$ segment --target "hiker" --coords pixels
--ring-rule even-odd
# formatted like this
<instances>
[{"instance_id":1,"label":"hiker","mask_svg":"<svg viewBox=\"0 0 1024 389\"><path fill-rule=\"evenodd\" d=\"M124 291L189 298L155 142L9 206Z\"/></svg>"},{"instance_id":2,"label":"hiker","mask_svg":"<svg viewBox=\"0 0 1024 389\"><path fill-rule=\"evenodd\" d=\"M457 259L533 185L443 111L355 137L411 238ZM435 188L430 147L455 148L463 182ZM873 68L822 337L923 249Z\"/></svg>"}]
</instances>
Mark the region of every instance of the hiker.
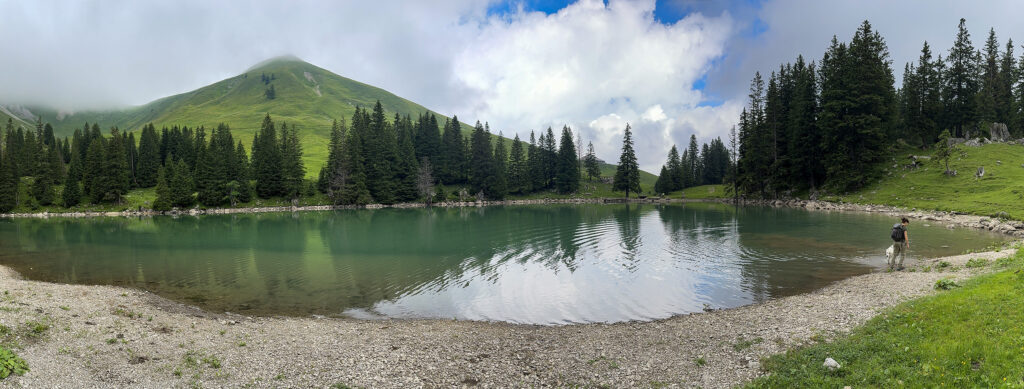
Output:
<instances>
[{"instance_id":1,"label":"hiker","mask_svg":"<svg viewBox=\"0 0 1024 389\"><path fill-rule=\"evenodd\" d=\"M905 217L901 219L901 223L895 224L892 229L891 236L894 242L892 248L892 255L889 256L888 261L889 270L895 270L900 271L904 270L903 262L906 255L906 251L910 248L909 237L907 230L907 225L909 224L909 220Z\"/></svg>"}]
</instances>

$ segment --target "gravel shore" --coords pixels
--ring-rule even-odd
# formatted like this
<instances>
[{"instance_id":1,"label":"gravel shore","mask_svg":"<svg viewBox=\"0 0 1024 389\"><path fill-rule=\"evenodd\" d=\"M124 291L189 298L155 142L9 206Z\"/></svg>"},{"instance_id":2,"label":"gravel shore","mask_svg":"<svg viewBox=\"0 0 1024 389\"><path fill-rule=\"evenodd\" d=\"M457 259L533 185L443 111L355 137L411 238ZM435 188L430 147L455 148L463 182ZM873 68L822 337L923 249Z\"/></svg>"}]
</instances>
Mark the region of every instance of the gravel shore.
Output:
<instances>
[{"instance_id":1,"label":"gravel shore","mask_svg":"<svg viewBox=\"0 0 1024 389\"><path fill-rule=\"evenodd\" d=\"M18 353L29 363L31 372L0 381L3 386L22 387L467 387L586 386L638 387L730 387L760 375L759 359L801 344L828 339L852 329L885 308L933 292L933 282L943 277L966 278L987 268L967 269L962 266L970 258L994 259L1014 253L1010 250L922 261L920 268L944 259L954 265L943 270L869 274L844 280L815 292L733 309L679 316L655 322L556 326L533 326L446 320L391 320L369 321L350 319L247 317L209 313L138 290L117 287L56 284L21 279L14 271L0 266L0 321L11 329ZM29 328L37 322L50 327L35 337Z\"/></svg>"}]
</instances>

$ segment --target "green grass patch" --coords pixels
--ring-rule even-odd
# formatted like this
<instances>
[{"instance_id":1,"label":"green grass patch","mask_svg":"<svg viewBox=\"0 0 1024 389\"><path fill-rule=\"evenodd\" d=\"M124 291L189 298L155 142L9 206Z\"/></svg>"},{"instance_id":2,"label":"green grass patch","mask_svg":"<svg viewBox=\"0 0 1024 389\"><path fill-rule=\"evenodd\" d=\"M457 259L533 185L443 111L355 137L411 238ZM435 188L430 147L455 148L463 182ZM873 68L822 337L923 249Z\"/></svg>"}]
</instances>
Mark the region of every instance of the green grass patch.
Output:
<instances>
[{"instance_id":1,"label":"green grass patch","mask_svg":"<svg viewBox=\"0 0 1024 389\"><path fill-rule=\"evenodd\" d=\"M957 211L986 216L997 216L1024 221L1024 209L1020 205L1024 197L1024 146L1007 144L990 144L977 147L961 147L968 155L964 158L954 157L949 167L959 172L956 177L944 175L944 168L933 158L917 169L908 169L903 166L910 163L910 155L931 155L931 151L924 151L915 149L898 152L884 164L884 176L880 181L857 192L841 196L827 196L826 200L837 200L867 204L879 204L911 208L947 211ZM975 178L978 167L984 167L985 173L981 178Z\"/></svg>"},{"instance_id":2,"label":"green grass patch","mask_svg":"<svg viewBox=\"0 0 1024 389\"><path fill-rule=\"evenodd\" d=\"M907 302L884 312L846 336L829 343L821 343L794 350L766 359L763 367L771 374L747 385L752 388L828 387L840 388L845 386L860 387L1020 387L1024 385L1024 326L1019 325L1024 321L1024 252L1000 264L1005 270L996 273L979 276L948 292ZM833 358L842 366L839 370L829 371L822 366L825 358Z\"/></svg>"}]
</instances>

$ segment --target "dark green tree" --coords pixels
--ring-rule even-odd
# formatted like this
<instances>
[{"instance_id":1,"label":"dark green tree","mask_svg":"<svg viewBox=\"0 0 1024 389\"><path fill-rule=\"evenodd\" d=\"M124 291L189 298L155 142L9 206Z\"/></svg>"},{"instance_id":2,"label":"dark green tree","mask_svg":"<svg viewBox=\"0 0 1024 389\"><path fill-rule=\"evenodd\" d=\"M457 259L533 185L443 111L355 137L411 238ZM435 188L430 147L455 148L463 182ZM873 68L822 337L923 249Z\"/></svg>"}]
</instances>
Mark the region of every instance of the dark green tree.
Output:
<instances>
[{"instance_id":1,"label":"dark green tree","mask_svg":"<svg viewBox=\"0 0 1024 389\"><path fill-rule=\"evenodd\" d=\"M959 23L957 36L947 58L948 68L945 73L945 87L943 95L948 127L955 130L953 135L957 137L966 137L966 132L975 122L977 118L977 95L979 88L978 72L977 70L978 56L971 42L965 19L961 18Z\"/></svg>"},{"instance_id":2,"label":"dark green tree","mask_svg":"<svg viewBox=\"0 0 1024 389\"><path fill-rule=\"evenodd\" d=\"M281 148L278 142L276 127L268 113L262 123L259 133L254 137L252 151L252 167L253 177L256 181L255 189L258 196L262 198L268 198L284 195Z\"/></svg>"},{"instance_id":3,"label":"dark green tree","mask_svg":"<svg viewBox=\"0 0 1024 389\"><path fill-rule=\"evenodd\" d=\"M471 152L469 182L472 193L476 194L482 192L487 196L493 196L492 190L489 186L489 178L494 172L492 147L490 141L490 135L485 129L482 123L478 121L475 126L471 139Z\"/></svg>"},{"instance_id":4,"label":"dark green tree","mask_svg":"<svg viewBox=\"0 0 1024 389\"><path fill-rule=\"evenodd\" d=\"M584 158L584 167L587 173L588 180L592 180L596 177L600 178L600 167L594 149L592 142L589 142L587 152Z\"/></svg>"},{"instance_id":5,"label":"dark green tree","mask_svg":"<svg viewBox=\"0 0 1024 389\"><path fill-rule=\"evenodd\" d=\"M624 191L627 199L631 191L639 194L641 190L639 176L639 169L637 159L634 151L630 125L626 124L622 150L616 172L613 181L612 189L618 191Z\"/></svg>"},{"instance_id":6,"label":"dark green tree","mask_svg":"<svg viewBox=\"0 0 1024 389\"><path fill-rule=\"evenodd\" d=\"M172 166L164 167L162 166L158 168L156 190L156 198L152 205L153 210L160 212L170 211L172 208L172 193L170 189L170 185L166 171L172 168Z\"/></svg>"},{"instance_id":7,"label":"dark green tree","mask_svg":"<svg viewBox=\"0 0 1024 389\"><path fill-rule=\"evenodd\" d=\"M493 154L493 172L490 181L491 192L489 196L493 199L503 199L509 193L508 174L508 153L504 143L504 139L500 132L496 139Z\"/></svg>"},{"instance_id":8,"label":"dark green tree","mask_svg":"<svg viewBox=\"0 0 1024 389\"><path fill-rule=\"evenodd\" d=\"M159 136L151 122L143 128L140 138L138 151L139 159L137 170L137 178L139 187L146 188L152 187L156 185L157 177L157 172L161 165L160 144Z\"/></svg>"},{"instance_id":9,"label":"dark green tree","mask_svg":"<svg viewBox=\"0 0 1024 389\"><path fill-rule=\"evenodd\" d=\"M558 192L563 193L575 193L579 188L579 176L580 178L578 155L575 148L573 135L568 126L564 126L562 131L559 148L557 156L556 167L557 174L555 179Z\"/></svg>"},{"instance_id":10,"label":"dark green tree","mask_svg":"<svg viewBox=\"0 0 1024 389\"><path fill-rule=\"evenodd\" d=\"M514 138L511 147L507 172L508 185L510 193L523 194L528 191L529 184L528 169L527 167L528 163L523 147L523 143L520 139L517 134Z\"/></svg>"},{"instance_id":11,"label":"dark green tree","mask_svg":"<svg viewBox=\"0 0 1024 389\"><path fill-rule=\"evenodd\" d=\"M289 127L283 123L281 130L281 156L282 178L284 190L284 195L291 199L296 200L301 196L303 188L303 182L305 175L305 168L302 159L303 152L301 146L298 134L298 129L294 125Z\"/></svg>"},{"instance_id":12,"label":"dark green tree","mask_svg":"<svg viewBox=\"0 0 1024 389\"><path fill-rule=\"evenodd\" d=\"M173 173L169 184L171 205L180 208L188 208L195 204L193 180L192 174L186 162L181 159L173 163L167 165L173 165Z\"/></svg>"}]
</instances>

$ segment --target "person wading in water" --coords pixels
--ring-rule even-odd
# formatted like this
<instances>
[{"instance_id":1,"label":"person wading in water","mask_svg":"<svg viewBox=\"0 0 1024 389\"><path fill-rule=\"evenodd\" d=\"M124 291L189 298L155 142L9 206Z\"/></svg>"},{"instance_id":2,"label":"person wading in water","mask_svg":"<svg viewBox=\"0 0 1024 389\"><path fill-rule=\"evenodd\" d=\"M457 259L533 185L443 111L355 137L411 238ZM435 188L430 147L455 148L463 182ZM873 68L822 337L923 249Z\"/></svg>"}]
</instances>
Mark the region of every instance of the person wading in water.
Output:
<instances>
[{"instance_id":1,"label":"person wading in water","mask_svg":"<svg viewBox=\"0 0 1024 389\"><path fill-rule=\"evenodd\" d=\"M909 239L907 228L909 221L906 217L901 219L901 223L895 224L892 229L891 236L894 242L892 248L892 254L888 259L889 270L895 270L900 271L904 270L903 263L906 255L906 251L910 248Z\"/></svg>"}]
</instances>

